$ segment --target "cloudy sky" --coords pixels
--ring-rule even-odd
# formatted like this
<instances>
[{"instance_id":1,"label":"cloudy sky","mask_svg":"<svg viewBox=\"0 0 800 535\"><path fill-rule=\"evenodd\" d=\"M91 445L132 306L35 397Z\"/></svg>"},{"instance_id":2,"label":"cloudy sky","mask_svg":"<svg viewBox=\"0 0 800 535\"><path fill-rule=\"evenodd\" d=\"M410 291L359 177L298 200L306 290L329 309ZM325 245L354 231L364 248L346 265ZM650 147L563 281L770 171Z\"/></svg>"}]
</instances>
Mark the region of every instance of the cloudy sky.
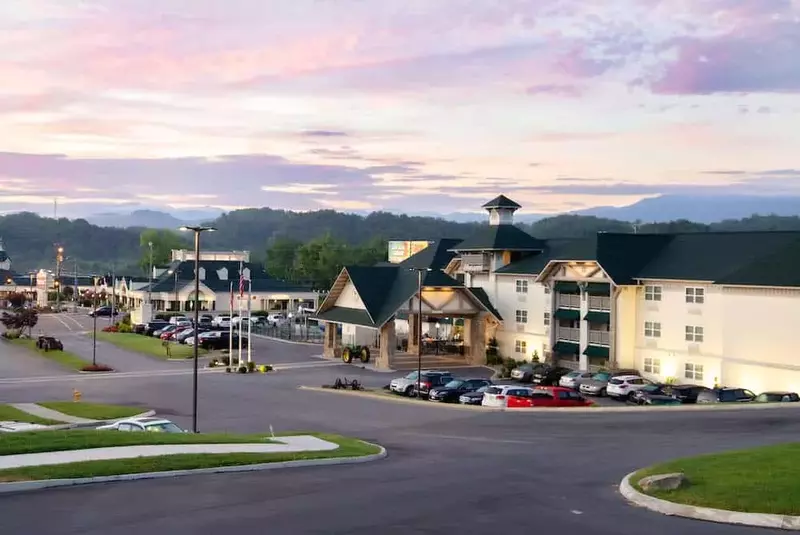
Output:
<instances>
[{"instance_id":1,"label":"cloudy sky","mask_svg":"<svg viewBox=\"0 0 800 535\"><path fill-rule=\"evenodd\" d=\"M2 0L0 14L0 211L27 209L51 214L54 196L65 211L86 213L149 206L179 209L266 206L291 209L392 210L415 212L471 211L500 192L523 204L526 212L549 213L599 205L622 205L663 193L725 193L800 194L800 0Z\"/></svg>"}]
</instances>

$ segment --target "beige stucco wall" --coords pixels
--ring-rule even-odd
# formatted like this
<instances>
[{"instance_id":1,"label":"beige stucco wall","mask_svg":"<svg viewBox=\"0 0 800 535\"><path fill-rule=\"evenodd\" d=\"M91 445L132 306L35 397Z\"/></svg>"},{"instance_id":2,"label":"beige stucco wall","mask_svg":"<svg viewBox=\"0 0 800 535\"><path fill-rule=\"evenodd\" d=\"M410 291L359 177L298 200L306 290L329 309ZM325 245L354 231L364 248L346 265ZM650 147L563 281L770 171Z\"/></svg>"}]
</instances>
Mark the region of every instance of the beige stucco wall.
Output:
<instances>
[{"instance_id":1,"label":"beige stucco wall","mask_svg":"<svg viewBox=\"0 0 800 535\"><path fill-rule=\"evenodd\" d=\"M335 305L339 307L342 307L365 310L365 306L352 282L348 281L338 298Z\"/></svg>"},{"instance_id":2,"label":"beige stucco wall","mask_svg":"<svg viewBox=\"0 0 800 535\"><path fill-rule=\"evenodd\" d=\"M618 290L616 300L612 307L615 314L612 320L614 331L614 349L617 366L621 368L640 368L636 363L636 347L639 323L637 301L638 297L637 286L621 286Z\"/></svg>"}]
</instances>

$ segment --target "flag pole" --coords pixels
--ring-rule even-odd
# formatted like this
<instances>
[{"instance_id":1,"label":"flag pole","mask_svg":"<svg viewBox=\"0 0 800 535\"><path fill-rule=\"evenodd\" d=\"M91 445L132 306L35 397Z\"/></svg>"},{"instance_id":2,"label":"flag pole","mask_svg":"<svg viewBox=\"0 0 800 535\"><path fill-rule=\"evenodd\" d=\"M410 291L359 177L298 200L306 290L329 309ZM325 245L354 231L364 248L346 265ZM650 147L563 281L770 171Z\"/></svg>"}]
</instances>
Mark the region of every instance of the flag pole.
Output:
<instances>
[{"instance_id":1,"label":"flag pole","mask_svg":"<svg viewBox=\"0 0 800 535\"><path fill-rule=\"evenodd\" d=\"M240 260L240 267L239 271L240 277L239 284L238 307L238 318L239 316L238 329L238 367L242 366L243 359L242 324L242 305L243 283L243 264Z\"/></svg>"},{"instance_id":2,"label":"flag pole","mask_svg":"<svg viewBox=\"0 0 800 535\"><path fill-rule=\"evenodd\" d=\"M252 292L252 280L248 280L248 301L247 310L248 314L247 331L247 359L248 363L252 362L252 354L251 333L252 323L251 314Z\"/></svg>"},{"instance_id":3,"label":"flag pole","mask_svg":"<svg viewBox=\"0 0 800 535\"><path fill-rule=\"evenodd\" d=\"M230 283L230 292L229 315L229 355L228 366L233 367L233 320L232 316L233 314L234 300L233 295L234 297L233 280Z\"/></svg>"}]
</instances>

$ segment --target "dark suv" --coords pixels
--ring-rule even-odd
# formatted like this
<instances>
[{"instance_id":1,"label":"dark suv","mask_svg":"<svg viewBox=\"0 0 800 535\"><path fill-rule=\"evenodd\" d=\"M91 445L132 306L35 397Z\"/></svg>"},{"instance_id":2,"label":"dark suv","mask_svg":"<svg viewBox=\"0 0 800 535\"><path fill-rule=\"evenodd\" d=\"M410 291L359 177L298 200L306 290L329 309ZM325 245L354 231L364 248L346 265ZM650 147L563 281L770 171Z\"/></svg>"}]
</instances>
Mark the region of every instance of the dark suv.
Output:
<instances>
[{"instance_id":1,"label":"dark suv","mask_svg":"<svg viewBox=\"0 0 800 535\"><path fill-rule=\"evenodd\" d=\"M714 403L737 402L752 402L756 397L754 393L746 389L738 388L730 388L724 387L711 389L699 393L697 397L697 403Z\"/></svg>"},{"instance_id":2,"label":"dark suv","mask_svg":"<svg viewBox=\"0 0 800 535\"><path fill-rule=\"evenodd\" d=\"M413 388L414 393L422 399L427 399L431 390L440 387L442 387L454 379L452 375L447 375L440 373L429 373L423 372L419 381L419 391L417 391L417 382L414 383Z\"/></svg>"}]
</instances>

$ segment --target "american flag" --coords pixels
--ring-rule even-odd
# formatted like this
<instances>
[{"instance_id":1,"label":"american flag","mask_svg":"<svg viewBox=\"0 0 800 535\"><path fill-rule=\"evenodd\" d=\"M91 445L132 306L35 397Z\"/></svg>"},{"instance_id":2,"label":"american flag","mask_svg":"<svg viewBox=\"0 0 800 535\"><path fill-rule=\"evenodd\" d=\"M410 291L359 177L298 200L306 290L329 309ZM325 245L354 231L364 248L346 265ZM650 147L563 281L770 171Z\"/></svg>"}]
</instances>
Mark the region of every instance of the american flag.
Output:
<instances>
[{"instance_id":1,"label":"american flag","mask_svg":"<svg viewBox=\"0 0 800 535\"><path fill-rule=\"evenodd\" d=\"M244 294L245 286L245 282L244 273L240 271L239 288L239 293L241 298Z\"/></svg>"},{"instance_id":2,"label":"american flag","mask_svg":"<svg viewBox=\"0 0 800 535\"><path fill-rule=\"evenodd\" d=\"M233 282L231 282L230 287L230 310L232 313L234 304L234 299Z\"/></svg>"}]
</instances>

